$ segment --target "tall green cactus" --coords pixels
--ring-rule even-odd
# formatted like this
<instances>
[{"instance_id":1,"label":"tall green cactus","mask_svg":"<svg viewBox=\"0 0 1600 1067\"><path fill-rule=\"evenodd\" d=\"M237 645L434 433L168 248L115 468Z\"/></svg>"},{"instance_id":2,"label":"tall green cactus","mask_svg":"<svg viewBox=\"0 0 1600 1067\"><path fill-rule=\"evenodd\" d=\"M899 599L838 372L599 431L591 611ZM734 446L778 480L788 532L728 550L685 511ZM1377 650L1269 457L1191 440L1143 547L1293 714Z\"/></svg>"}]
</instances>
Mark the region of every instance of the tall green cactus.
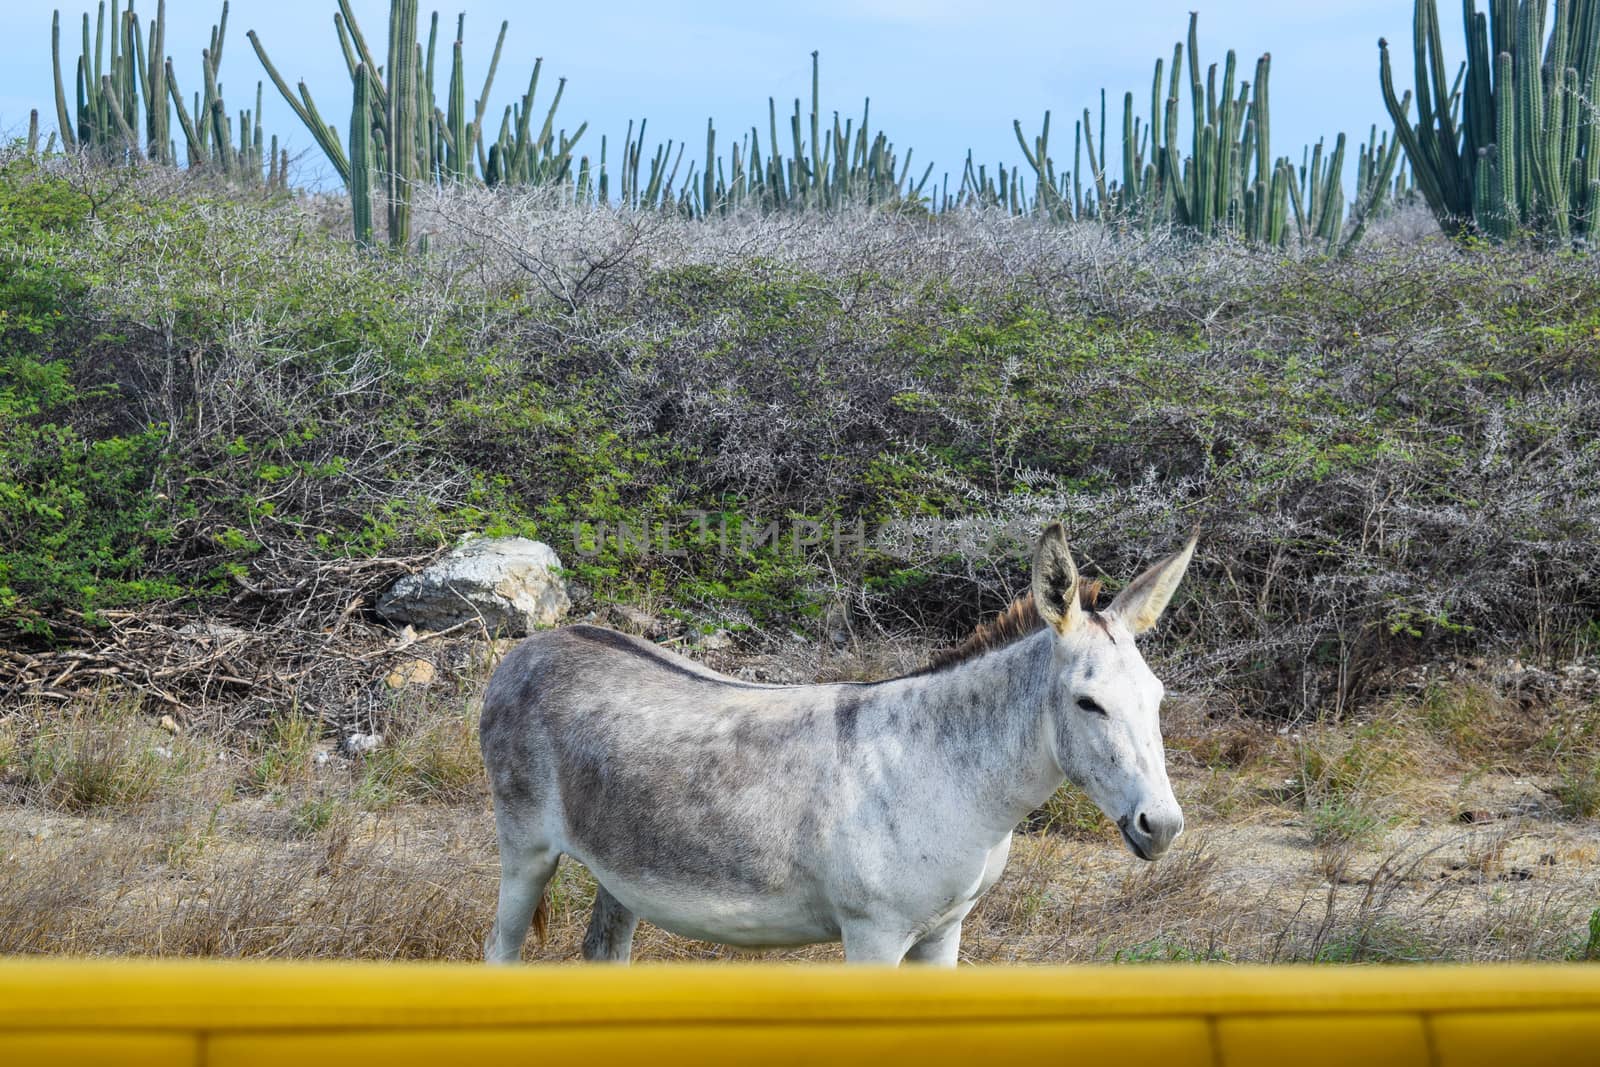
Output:
<instances>
[{"instance_id":1,"label":"tall green cactus","mask_svg":"<svg viewBox=\"0 0 1600 1067\"><path fill-rule=\"evenodd\" d=\"M754 124L729 145L726 157L718 156L716 127L708 120L705 163L691 163L681 184L676 179L684 157L684 146L670 141L655 148L647 176L641 178L646 123L640 122L637 138L631 121L625 138L621 172L621 199L625 206L675 212L690 217L704 217L748 209L763 211L831 211L850 205L921 203L932 169L931 163L917 180L910 178L911 152L899 158L885 133L871 131L870 99L865 102L859 125L834 111L831 123L824 121L820 96L820 57L813 51L811 106L807 114L798 98L788 118L789 153L786 157L774 98L769 98L769 121L765 150L761 131ZM586 198L580 181L576 197Z\"/></svg>"},{"instance_id":2,"label":"tall green cactus","mask_svg":"<svg viewBox=\"0 0 1600 1067\"><path fill-rule=\"evenodd\" d=\"M562 79L537 133L530 124L542 61L536 60L528 91L518 103L505 110L498 137L491 141L484 135L484 118L509 24L502 22L482 90L468 116L463 58L465 15L458 17L456 39L451 47L448 86L442 109L435 95L439 15L433 13L425 46L418 38L418 0L390 0L387 64L377 63L348 0L338 0L335 28L357 96L364 77L371 116L367 189L381 189L386 208L390 245L401 249L409 244L411 194L419 184L482 182L527 185L572 182L573 149L587 127L583 123L570 135L555 128L555 118L566 80ZM359 195L353 161L333 126L324 120L303 80L293 92L271 61L255 31L248 36L269 77L325 153L354 199ZM353 153L357 140L353 115L350 144ZM578 161L588 180L588 160Z\"/></svg>"},{"instance_id":3,"label":"tall green cactus","mask_svg":"<svg viewBox=\"0 0 1600 1067\"><path fill-rule=\"evenodd\" d=\"M1544 36L1549 0L1489 0L1487 13L1478 11L1475 0L1464 0L1466 58L1452 88L1445 85L1445 61L1435 0L1415 0L1413 28L1418 120L1409 118L1410 92L1402 99L1395 94L1387 41L1380 40L1380 85L1420 191L1444 231L1455 236L1483 235L1501 241L1522 234L1538 234L1562 240L1594 237L1600 206L1600 123L1594 106L1600 91L1600 0L1558 0L1548 40Z\"/></svg>"},{"instance_id":4,"label":"tall green cactus","mask_svg":"<svg viewBox=\"0 0 1600 1067\"><path fill-rule=\"evenodd\" d=\"M418 142L422 139L418 125L417 4L417 0L393 0L390 13L388 66L388 114L385 126L388 232L391 247L405 249L409 243L411 194L418 177Z\"/></svg>"},{"instance_id":5,"label":"tall green cactus","mask_svg":"<svg viewBox=\"0 0 1600 1067\"><path fill-rule=\"evenodd\" d=\"M1362 146L1357 162L1357 198L1352 204L1350 216L1352 225L1345 247L1352 247L1360 241L1370 221L1385 211L1392 203L1403 195L1404 187L1403 174L1397 183L1395 175L1398 159L1401 153L1399 138L1383 134L1381 140L1376 125L1371 128L1368 142Z\"/></svg>"},{"instance_id":6,"label":"tall green cactus","mask_svg":"<svg viewBox=\"0 0 1600 1067\"><path fill-rule=\"evenodd\" d=\"M1257 60L1253 82L1237 79L1237 55L1229 50L1220 71L1214 63L1203 72L1198 54L1197 16L1191 13L1186 41L1175 44L1169 74L1161 58L1155 62L1148 121L1135 117L1133 93L1123 97L1121 181L1109 176L1105 93L1101 97L1098 143L1088 108L1077 125L1074 166L1070 173L1058 174L1049 153L1049 112L1040 135L1030 143L1018 121L1012 127L1034 179L1035 193L1030 203L1023 191L1009 192L1003 176L998 187L968 166L967 194L977 203L1003 205L1017 213L1032 211L1057 220L1097 218L1123 225L1169 223L1205 234L1230 233L1256 243L1284 245L1291 233L1330 252L1350 247L1361 236L1370 217L1387 200L1397 154L1390 139L1363 148L1364 167L1351 214L1356 223L1345 238L1345 198L1342 175L1345 139L1341 133L1331 156L1324 162L1320 142L1298 171L1287 158L1272 156L1269 103L1270 53ZM1191 121L1188 155L1180 149L1179 120L1186 47ZM1091 193L1084 197L1080 170L1086 162Z\"/></svg>"},{"instance_id":7,"label":"tall green cactus","mask_svg":"<svg viewBox=\"0 0 1600 1067\"><path fill-rule=\"evenodd\" d=\"M373 139L373 101L372 82L365 65L358 62L355 75L350 130L349 166L350 170L349 186L354 222L355 240L362 246L371 245L373 232L372 195L375 151Z\"/></svg>"},{"instance_id":8,"label":"tall green cactus","mask_svg":"<svg viewBox=\"0 0 1600 1067\"><path fill-rule=\"evenodd\" d=\"M59 10L52 19L52 56L57 117L63 148L93 152L103 158L148 159L159 164L176 165L179 156L171 135L171 115L175 108L185 140L185 161L192 167L204 167L247 185L266 181L273 190L287 187L286 158L278 153L275 137L269 159L260 125L260 86L258 82L256 109L239 113L239 144L233 144L231 118L222 97L218 75L228 15L227 2L201 57L205 97L196 97L193 116L185 106L170 59L164 55L166 36L166 0L158 0L156 16L145 35L131 0L123 10L117 0L99 3L92 48L88 14L82 17L82 51L75 73L77 107L69 109L62 72Z\"/></svg>"}]
</instances>

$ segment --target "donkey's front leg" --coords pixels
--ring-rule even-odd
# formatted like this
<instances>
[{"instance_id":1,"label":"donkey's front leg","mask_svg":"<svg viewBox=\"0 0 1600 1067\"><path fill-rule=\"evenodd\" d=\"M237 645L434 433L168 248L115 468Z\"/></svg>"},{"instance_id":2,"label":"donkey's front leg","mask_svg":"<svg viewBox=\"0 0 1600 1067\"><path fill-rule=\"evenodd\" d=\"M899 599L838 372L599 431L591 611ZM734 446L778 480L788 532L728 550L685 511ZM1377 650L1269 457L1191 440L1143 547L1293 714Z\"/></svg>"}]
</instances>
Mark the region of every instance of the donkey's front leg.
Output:
<instances>
[{"instance_id":1,"label":"donkey's front leg","mask_svg":"<svg viewBox=\"0 0 1600 1067\"><path fill-rule=\"evenodd\" d=\"M854 963L899 965L912 943L912 936L897 924L887 924L858 920L842 924L842 938L846 962Z\"/></svg>"}]
</instances>

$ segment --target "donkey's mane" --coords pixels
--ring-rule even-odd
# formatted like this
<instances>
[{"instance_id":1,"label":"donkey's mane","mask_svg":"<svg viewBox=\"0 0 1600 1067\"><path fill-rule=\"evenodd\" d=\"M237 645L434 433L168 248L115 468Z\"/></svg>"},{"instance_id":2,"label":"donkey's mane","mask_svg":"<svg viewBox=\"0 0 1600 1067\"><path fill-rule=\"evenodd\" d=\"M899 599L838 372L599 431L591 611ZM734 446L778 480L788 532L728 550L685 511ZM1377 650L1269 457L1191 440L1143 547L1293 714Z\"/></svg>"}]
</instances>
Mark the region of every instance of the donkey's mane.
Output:
<instances>
[{"instance_id":1,"label":"donkey's mane","mask_svg":"<svg viewBox=\"0 0 1600 1067\"><path fill-rule=\"evenodd\" d=\"M994 618L980 624L965 641L935 654L920 673L934 672L975 658L990 650L1008 646L1042 628L1045 624L1038 611L1033 595L1029 593L1014 600ZM1079 601L1085 611L1093 613L1101 590L1101 581L1080 579L1077 585Z\"/></svg>"}]
</instances>

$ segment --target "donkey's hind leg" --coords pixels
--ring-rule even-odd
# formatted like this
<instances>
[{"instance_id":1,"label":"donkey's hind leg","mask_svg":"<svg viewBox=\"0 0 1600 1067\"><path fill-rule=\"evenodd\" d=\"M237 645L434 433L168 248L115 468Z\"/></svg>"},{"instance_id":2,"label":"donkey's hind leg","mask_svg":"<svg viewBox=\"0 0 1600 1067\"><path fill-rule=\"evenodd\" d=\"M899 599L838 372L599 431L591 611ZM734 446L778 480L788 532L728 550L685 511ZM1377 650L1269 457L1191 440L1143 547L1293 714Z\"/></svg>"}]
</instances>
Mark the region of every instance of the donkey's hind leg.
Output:
<instances>
[{"instance_id":1,"label":"donkey's hind leg","mask_svg":"<svg viewBox=\"0 0 1600 1067\"><path fill-rule=\"evenodd\" d=\"M550 847L518 847L510 845L501 837L501 874L496 919L485 943L485 961L492 963L513 963L519 960L531 923L537 926L541 944L544 936L544 896L548 883L555 872L561 854Z\"/></svg>"},{"instance_id":2,"label":"donkey's hind leg","mask_svg":"<svg viewBox=\"0 0 1600 1067\"><path fill-rule=\"evenodd\" d=\"M586 960L628 963L631 958L632 942L638 921L637 916L623 905L602 886L597 886L594 908L583 945L583 955Z\"/></svg>"},{"instance_id":3,"label":"donkey's hind leg","mask_svg":"<svg viewBox=\"0 0 1600 1067\"><path fill-rule=\"evenodd\" d=\"M956 920L939 929L930 932L912 946L905 955L905 961L941 966L954 967L958 964L962 921Z\"/></svg>"}]
</instances>

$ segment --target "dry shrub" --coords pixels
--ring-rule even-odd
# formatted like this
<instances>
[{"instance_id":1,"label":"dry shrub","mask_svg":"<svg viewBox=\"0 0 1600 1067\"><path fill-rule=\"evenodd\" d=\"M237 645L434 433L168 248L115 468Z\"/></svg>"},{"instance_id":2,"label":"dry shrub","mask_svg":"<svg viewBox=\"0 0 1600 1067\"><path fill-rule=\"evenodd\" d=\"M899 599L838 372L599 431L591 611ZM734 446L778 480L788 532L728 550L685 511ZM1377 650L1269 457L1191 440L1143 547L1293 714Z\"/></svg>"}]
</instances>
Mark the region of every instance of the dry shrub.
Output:
<instances>
[{"instance_id":1,"label":"dry shrub","mask_svg":"<svg viewBox=\"0 0 1600 1067\"><path fill-rule=\"evenodd\" d=\"M30 712L18 714L23 724L13 728L7 747L11 755L0 764L0 775L7 775L25 800L72 813L126 809L146 803L164 789L198 775L205 767L205 755L197 746L159 731L126 694L106 692L97 699L65 709L35 705Z\"/></svg>"},{"instance_id":2,"label":"dry shrub","mask_svg":"<svg viewBox=\"0 0 1600 1067\"><path fill-rule=\"evenodd\" d=\"M1576 754L1563 761L1558 768L1558 779L1555 786L1555 794L1561 805L1562 812L1571 819L1588 819L1600 814L1600 754L1591 752Z\"/></svg>"},{"instance_id":3,"label":"dry shrub","mask_svg":"<svg viewBox=\"0 0 1600 1067\"><path fill-rule=\"evenodd\" d=\"M273 715L259 735L248 735L249 757L248 784L258 790L270 790L303 784L311 778L317 747L322 731L321 723L307 715L292 711Z\"/></svg>"},{"instance_id":4,"label":"dry shrub","mask_svg":"<svg viewBox=\"0 0 1600 1067\"><path fill-rule=\"evenodd\" d=\"M381 721L384 743L360 758L360 793L366 805L379 808L405 801L456 804L480 803L487 795L487 780L478 743L476 702L459 692L452 697L427 696L398 699Z\"/></svg>"},{"instance_id":5,"label":"dry shrub","mask_svg":"<svg viewBox=\"0 0 1600 1067\"><path fill-rule=\"evenodd\" d=\"M407 848L404 839L390 841L370 827L353 840L332 829L300 845L218 841L202 855L175 864L160 834L136 822L71 837L49 835L0 857L0 953L46 952L80 954L358 958L471 959L479 954L482 934L493 915L493 866L478 858Z\"/></svg>"},{"instance_id":6,"label":"dry shrub","mask_svg":"<svg viewBox=\"0 0 1600 1067\"><path fill-rule=\"evenodd\" d=\"M1078 841L1120 841L1120 836L1112 823L1081 788L1069 782L1059 787L1046 802L1028 816L1022 826L1027 832L1059 835Z\"/></svg>"},{"instance_id":7,"label":"dry shrub","mask_svg":"<svg viewBox=\"0 0 1600 1067\"><path fill-rule=\"evenodd\" d=\"M1458 678L1431 682L1417 701L1404 703L1392 713L1412 716L1455 757L1468 763L1522 766L1538 754L1537 744L1550 728L1543 716L1529 711L1482 679Z\"/></svg>"},{"instance_id":8,"label":"dry shrub","mask_svg":"<svg viewBox=\"0 0 1600 1067\"><path fill-rule=\"evenodd\" d=\"M120 947L106 940L107 913L112 903L140 881L150 862L160 857L138 834L108 832L103 828L67 839L42 835L0 851L0 954L50 953L55 954L88 954L98 951L139 954L137 942Z\"/></svg>"},{"instance_id":9,"label":"dry shrub","mask_svg":"<svg viewBox=\"0 0 1600 1067\"><path fill-rule=\"evenodd\" d=\"M1418 762L1414 750L1414 740L1401 724L1379 720L1351 730L1324 727L1310 730L1297 746L1298 789L1303 799L1309 829L1315 844L1363 843L1378 839L1392 823L1391 814L1395 801L1408 793L1408 785L1417 781Z\"/></svg>"},{"instance_id":10,"label":"dry shrub","mask_svg":"<svg viewBox=\"0 0 1600 1067\"><path fill-rule=\"evenodd\" d=\"M492 917L493 885L482 874L459 870L437 857L408 858L373 841L349 847L335 876L326 872L316 852L305 853L297 863L285 863L280 856L261 854L217 870L208 878L197 879L170 904L171 916L164 920L162 954L289 957L465 959L477 957L485 924Z\"/></svg>"},{"instance_id":11,"label":"dry shrub","mask_svg":"<svg viewBox=\"0 0 1600 1067\"><path fill-rule=\"evenodd\" d=\"M1238 771L1250 769L1270 756L1274 747L1274 739L1269 729L1261 723L1237 714L1227 714L1203 719L1180 730L1170 726L1165 729L1167 750L1174 756L1190 760L1202 767Z\"/></svg>"},{"instance_id":12,"label":"dry shrub","mask_svg":"<svg viewBox=\"0 0 1600 1067\"><path fill-rule=\"evenodd\" d=\"M1132 869L1121 879L1106 905L1113 910L1153 914L1171 909L1187 913L1191 920L1201 919L1200 911L1220 904L1215 891L1214 879L1218 866L1218 857L1211 839L1206 836L1187 835L1182 837L1171 852L1154 863L1143 863Z\"/></svg>"},{"instance_id":13,"label":"dry shrub","mask_svg":"<svg viewBox=\"0 0 1600 1067\"><path fill-rule=\"evenodd\" d=\"M1515 825L1506 824L1480 833L1469 834L1463 844L1463 859L1461 868L1481 880L1493 879L1504 873L1504 860L1507 850L1514 841L1526 832Z\"/></svg>"}]
</instances>

